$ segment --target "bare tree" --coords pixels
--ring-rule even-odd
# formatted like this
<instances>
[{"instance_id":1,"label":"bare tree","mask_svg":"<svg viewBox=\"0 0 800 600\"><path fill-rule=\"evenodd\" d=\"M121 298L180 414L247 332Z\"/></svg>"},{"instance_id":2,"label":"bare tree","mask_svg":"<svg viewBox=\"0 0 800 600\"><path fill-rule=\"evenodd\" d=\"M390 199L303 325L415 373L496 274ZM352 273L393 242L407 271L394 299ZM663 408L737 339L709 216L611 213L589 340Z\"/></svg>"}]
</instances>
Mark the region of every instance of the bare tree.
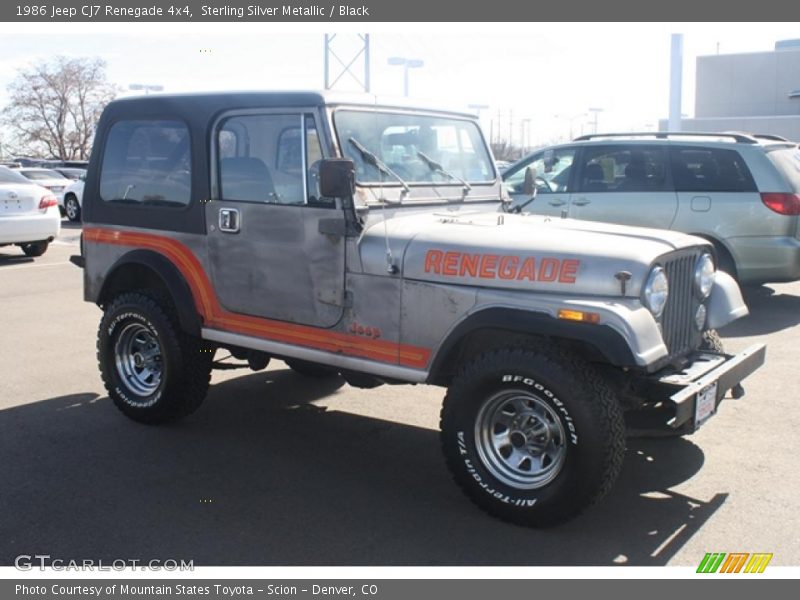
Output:
<instances>
[{"instance_id":1,"label":"bare tree","mask_svg":"<svg viewBox=\"0 0 800 600\"><path fill-rule=\"evenodd\" d=\"M2 122L7 126L10 139L7 143L18 153L64 159L85 160L89 157L95 127L104 106L117 95L119 88L108 82L105 72L106 62L98 58L71 58L58 56L50 62L30 65L18 71L18 75L8 87L10 102L2 112Z\"/></svg>"},{"instance_id":2,"label":"bare tree","mask_svg":"<svg viewBox=\"0 0 800 600\"><path fill-rule=\"evenodd\" d=\"M522 156L522 149L512 145L510 142L503 140L499 140L491 143L491 149L496 160L510 161L514 161Z\"/></svg>"}]
</instances>

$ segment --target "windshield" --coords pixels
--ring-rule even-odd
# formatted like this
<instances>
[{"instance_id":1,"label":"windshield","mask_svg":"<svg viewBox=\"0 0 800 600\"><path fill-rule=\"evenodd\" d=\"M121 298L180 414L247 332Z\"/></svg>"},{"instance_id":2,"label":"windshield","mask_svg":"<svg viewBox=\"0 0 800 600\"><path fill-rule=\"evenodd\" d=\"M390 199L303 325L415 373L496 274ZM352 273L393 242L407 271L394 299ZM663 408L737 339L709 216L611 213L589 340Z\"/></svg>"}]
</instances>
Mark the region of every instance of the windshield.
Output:
<instances>
[{"instance_id":1,"label":"windshield","mask_svg":"<svg viewBox=\"0 0 800 600\"><path fill-rule=\"evenodd\" d=\"M358 144L376 157L407 184L458 184L448 173L471 183L491 183L496 179L492 160L476 124L469 120L416 114L347 110L339 110L334 115L334 123L340 147L345 156L354 160L358 184L400 185L398 181L390 177L358 150ZM419 153L438 163L445 172L433 168Z\"/></svg>"},{"instance_id":2,"label":"windshield","mask_svg":"<svg viewBox=\"0 0 800 600\"><path fill-rule=\"evenodd\" d=\"M28 170L22 172L24 176L31 180L40 180L63 179L68 179L61 174L55 171L42 169L43 170Z\"/></svg>"}]
</instances>

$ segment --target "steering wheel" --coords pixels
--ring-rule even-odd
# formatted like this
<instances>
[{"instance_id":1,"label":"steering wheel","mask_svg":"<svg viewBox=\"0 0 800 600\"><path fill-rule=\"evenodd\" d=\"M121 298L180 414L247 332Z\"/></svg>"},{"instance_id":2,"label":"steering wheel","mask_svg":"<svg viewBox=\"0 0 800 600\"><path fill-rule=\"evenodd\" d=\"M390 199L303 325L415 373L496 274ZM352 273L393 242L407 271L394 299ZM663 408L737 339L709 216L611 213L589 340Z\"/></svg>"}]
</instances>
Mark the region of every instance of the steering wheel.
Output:
<instances>
[{"instance_id":1,"label":"steering wheel","mask_svg":"<svg viewBox=\"0 0 800 600\"><path fill-rule=\"evenodd\" d=\"M542 187L548 191L546 192L553 192L553 189L548 181L543 178L539 176L535 176L534 181L536 187Z\"/></svg>"}]
</instances>

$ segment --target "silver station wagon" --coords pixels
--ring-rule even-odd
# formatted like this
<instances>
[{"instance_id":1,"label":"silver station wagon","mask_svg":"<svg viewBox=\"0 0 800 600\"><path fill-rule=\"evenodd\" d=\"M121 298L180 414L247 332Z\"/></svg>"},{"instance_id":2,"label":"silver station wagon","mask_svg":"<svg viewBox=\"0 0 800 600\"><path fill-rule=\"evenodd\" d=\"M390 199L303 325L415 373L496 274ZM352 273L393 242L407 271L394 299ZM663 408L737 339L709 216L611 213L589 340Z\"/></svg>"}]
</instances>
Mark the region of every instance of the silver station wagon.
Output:
<instances>
[{"instance_id":1,"label":"silver station wagon","mask_svg":"<svg viewBox=\"0 0 800 600\"><path fill-rule=\"evenodd\" d=\"M675 230L703 237L714 244L719 268L733 275L744 285L800 280L800 230L797 223L800 210L800 152L797 145L777 136L709 133L649 133L641 134L603 134L582 136L572 143L544 148L521 160L503 173L508 190L517 205L529 202L534 187L538 197L525 206L525 211L537 214L563 216L578 219Z\"/></svg>"}]
</instances>

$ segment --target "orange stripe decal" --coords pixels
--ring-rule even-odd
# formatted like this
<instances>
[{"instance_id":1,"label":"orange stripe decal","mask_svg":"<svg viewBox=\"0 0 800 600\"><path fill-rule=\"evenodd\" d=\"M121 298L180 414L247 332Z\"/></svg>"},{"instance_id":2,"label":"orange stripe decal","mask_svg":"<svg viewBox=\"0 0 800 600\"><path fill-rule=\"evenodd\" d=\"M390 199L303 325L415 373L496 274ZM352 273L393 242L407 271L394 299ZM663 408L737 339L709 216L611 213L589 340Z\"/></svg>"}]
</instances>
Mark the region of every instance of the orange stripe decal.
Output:
<instances>
[{"instance_id":1,"label":"orange stripe decal","mask_svg":"<svg viewBox=\"0 0 800 600\"><path fill-rule=\"evenodd\" d=\"M152 234L91 227L84 229L84 240L88 242L151 249L163 255L177 267L186 281L193 296L196 309L203 318L205 326L216 329L340 354L421 369L427 366L430 356L430 349L378 339L370 339L358 336L305 325L301 325L229 312L221 306L202 264L188 247L178 241Z\"/></svg>"}]
</instances>

